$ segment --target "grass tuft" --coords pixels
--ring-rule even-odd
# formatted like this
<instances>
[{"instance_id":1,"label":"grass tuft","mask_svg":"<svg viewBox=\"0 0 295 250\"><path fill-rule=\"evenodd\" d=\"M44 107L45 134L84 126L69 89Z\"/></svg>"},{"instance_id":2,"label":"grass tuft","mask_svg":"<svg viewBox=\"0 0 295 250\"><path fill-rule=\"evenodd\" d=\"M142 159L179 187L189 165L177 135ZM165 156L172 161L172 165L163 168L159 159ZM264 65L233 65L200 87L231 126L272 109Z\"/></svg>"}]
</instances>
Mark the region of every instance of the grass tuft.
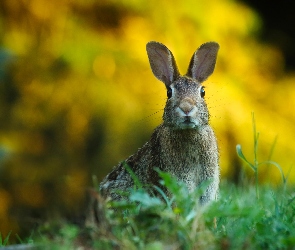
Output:
<instances>
[{"instance_id":1,"label":"grass tuft","mask_svg":"<svg viewBox=\"0 0 295 250\"><path fill-rule=\"evenodd\" d=\"M11 230L4 239L2 239L2 235L0 232L0 247L6 246L8 243L11 233Z\"/></svg>"},{"instance_id":2,"label":"grass tuft","mask_svg":"<svg viewBox=\"0 0 295 250\"><path fill-rule=\"evenodd\" d=\"M270 160L274 150L275 145L277 141L277 136L275 139L273 144L272 145L269 156L268 160L260 162L258 160L258 150L259 132L256 131L256 127L255 116L253 112L252 113L252 121L254 140L254 149L253 154L254 152L254 158L252 163L244 156L241 145L238 144L236 147L237 155L254 171L255 179L255 184L256 196L258 200L259 198L259 177L258 179L259 167L262 165L270 166L272 165L276 167L280 172L283 184L283 187L286 188L289 172L287 176L285 176L282 168L278 163L271 160Z\"/></svg>"}]
</instances>

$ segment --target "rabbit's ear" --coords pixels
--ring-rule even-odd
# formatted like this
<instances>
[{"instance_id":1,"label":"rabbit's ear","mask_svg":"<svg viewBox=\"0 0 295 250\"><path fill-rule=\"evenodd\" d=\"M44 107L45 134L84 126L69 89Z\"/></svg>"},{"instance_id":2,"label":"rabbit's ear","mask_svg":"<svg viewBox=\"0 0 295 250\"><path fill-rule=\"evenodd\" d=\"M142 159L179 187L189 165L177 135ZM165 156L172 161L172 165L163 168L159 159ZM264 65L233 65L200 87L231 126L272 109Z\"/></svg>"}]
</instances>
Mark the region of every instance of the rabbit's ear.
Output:
<instances>
[{"instance_id":1,"label":"rabbit's ear","mask_svg":"<svg viewBox=\"0 0 295 250\"><path fill-rule=\"evenodd\" d=\"M164 83L165 83L166 87L170 86L170 85L179 75L179 71L178 71L176 63L172 53L171 52L166 46L160 43L151 41L152 42L147 43L146 48L150 64L152 71L156 78L157 78Z\"/></svg>"},{"instance_id":2,"label":"rabbit's ear","mask_svg":"<svg viewBox=\"0 0 295 250\"><path fill-rule=\"evenodd\" d=\"M205 43L199 47L199 49L195 51L190 62L188 70L186 75L197 80L197 81L201 83L207 79L213 72L215 67L216 60L219 47L218 43L214 42L207 42L209 43Z\"/></svg>"}]
</instances>

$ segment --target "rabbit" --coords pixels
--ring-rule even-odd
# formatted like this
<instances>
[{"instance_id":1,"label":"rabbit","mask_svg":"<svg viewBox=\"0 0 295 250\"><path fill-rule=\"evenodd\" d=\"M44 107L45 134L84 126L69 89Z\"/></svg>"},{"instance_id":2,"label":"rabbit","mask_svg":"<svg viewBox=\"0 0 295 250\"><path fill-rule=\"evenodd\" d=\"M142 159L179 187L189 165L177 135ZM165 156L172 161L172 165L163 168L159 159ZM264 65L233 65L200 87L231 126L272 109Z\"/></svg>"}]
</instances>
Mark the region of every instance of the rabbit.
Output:
<instances>
[{"instance_id":1,"label":"rabbit","mask_svg":"<svg viewBox=\"0 0 295 250\"><path fill-rule=\"evenodd\" d=\"M163 123L156 128L152 134L150 140L143 145L137 152L115 167L103 180L100 185L100 191L103 197L108 197L112 200L119 200L123 198L117 191L121 191L128 192L134 185L134 181L130 174L126 169L125 164L127 164L141 182L145 185L150 186L155 185L160 186L158 173L155 170L156 167L165 172L169 173L179 181L184 182L190 192L194 191L202 182L210 179L211 181L204 193L200 198L199 203L204 204L217 199L219 186L219 155L216 137L212 129L209 125L209 112L204 98L205 94L205 90L202 84L214 71L219 45L215 42L208 42L203 44L196 50L191 59L186 75L180 75L173 54L166 46L158 42L152 41L147 43L146 48L149 61L154 76L165 84L167 91L167 99L163 116Z\"/></svg>"}]
</instances>

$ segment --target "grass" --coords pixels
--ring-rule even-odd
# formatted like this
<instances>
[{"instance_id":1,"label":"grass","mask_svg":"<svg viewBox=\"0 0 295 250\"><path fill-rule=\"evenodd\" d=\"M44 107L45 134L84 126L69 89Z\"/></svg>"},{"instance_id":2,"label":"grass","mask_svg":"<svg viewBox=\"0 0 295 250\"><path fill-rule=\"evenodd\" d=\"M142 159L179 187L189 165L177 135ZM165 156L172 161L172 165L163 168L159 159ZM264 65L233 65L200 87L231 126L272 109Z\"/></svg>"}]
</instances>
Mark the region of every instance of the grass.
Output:
<instances>
[{"instance_id":1,"label":"grass","mask_svg":"<svg viewBox=\"0 0 295 250\"><path fill-rule=\"evenodd\" d=\"M241 146L237 145L237 154L254 172L254 185L245 182L240 187L222 180L219 199L206 206L200 206L197 201L209 183L204 183L193 192L189 193L184 183L180 183L168 174L157 170L162 180L161 184L170 191L172 195L169 199L159 187L153 187L155 191L159 193L161 198L151 195L143 186L127 166L126 167L136 183L135 187L131 189L127 197L129 201L111 202L105 202L96 191L92 191L92 208L86 221L86 226L82 228L66 223L62 223L50 233L50 237L40 229L39 236L34 239L35 244L42 244L50 249L77 249L82 246L92 249L151 249L155 250L166 249L295 249L295 193L287 184L288 177L285 176L280 166L269 159L265 161L258 161L257 156L259 135L256 131L254 113L253 116L254 148L254 157L253 162L244 156ZM275 189L267 185L259 184L258 175L259 167L263 164L276 166L282 175L282 186ZM8 235L3 241L1 236L2 246L8 244Z\"/></svg>"},{"instance_id":2,"label":"grass","mask_svg":"<svg viewBox=\"0 0 295 250\"><path fill-rule=\"evenodd\" d=\"M165 173L160 172L164 184L173 194L171 198L160 199L152 196L143 189L132 189L129 198L131 202L109 202L104 204L97 195L98 206L94 207L92 218L88 219L87 226L82 229L74 225L61 223L48 237L48 233L40 232L41 237L39 236L34 239L35 244L43 244L52 249L76 249L80 246L86 246L92 249L293 249L295 245L295 195L283 187L275 190L267 186L258 186L260 194L257 198L255 185L248 185L238 187L230 183L223 182L221 186L220 199L205 207L200 207L197 202L203 187L190 194L184 184L176 182L172 177ZM5 245L8 241L7 236L4 241ZM109 209L110 205L117 210Z\"/></svg>"},{"instance_id":3,"label":"grass","mask_svg":"<svg viewBox=\"0 0 295 250\"><path fill-rule=\"evenodd\" d=\"M51 240L45 240L46 245L50 245L53 249L78 249L78 246L85 245L92 249L293 249L295 245L295 231L294 227L295 217L295 196L282 188L274 190L268 186L258 186L260 195L258 200L255 185L239 187L229 183L223 182L221 188L220 199L205 207L199 207L197 200L201 192L200 188L193 193L188 193L184 184L177 182L167 174L160 172L163 178L163 182L173 195L171 199L167 198L161 199L152 196L143 189L132 189L129 202L100 203L95 209L94 214L96 219L88 221L87 227L83 229L68 224L61 227ZM117 210L112 210L108 208L110 206Z\"/></svg>"}]
</instances>

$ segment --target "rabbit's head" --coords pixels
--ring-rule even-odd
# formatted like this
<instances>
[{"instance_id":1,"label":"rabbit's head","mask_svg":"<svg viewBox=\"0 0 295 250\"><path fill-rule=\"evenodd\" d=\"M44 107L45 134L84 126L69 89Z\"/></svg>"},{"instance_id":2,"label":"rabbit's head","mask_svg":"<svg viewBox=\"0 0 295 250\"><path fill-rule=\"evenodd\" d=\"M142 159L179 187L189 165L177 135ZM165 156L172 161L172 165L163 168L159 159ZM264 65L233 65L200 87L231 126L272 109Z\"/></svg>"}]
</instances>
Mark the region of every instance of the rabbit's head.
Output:
<instances>
[{"instance_id":1,"label":"rabbit's head","mask_svg":"<svg viewBox=\"0 0 295 250\"><path fill-rule=\"evenodd\" d=\"M199 129L203 126L208 124L209 118L209 114L207 106L204 99L205 93L204 87L200 84L203 82L213 73L216 61L217 53L220 46L214 42L209 42L202 45L197 49L193 55L186 76L181 76L179 72L173 55L169 49L163 44L156 42L149 42L146 46L151 68L155 76L165 84L167 91L167 100L163 116L164 124L175 129Z\"/></svg>"}]
</instances>

